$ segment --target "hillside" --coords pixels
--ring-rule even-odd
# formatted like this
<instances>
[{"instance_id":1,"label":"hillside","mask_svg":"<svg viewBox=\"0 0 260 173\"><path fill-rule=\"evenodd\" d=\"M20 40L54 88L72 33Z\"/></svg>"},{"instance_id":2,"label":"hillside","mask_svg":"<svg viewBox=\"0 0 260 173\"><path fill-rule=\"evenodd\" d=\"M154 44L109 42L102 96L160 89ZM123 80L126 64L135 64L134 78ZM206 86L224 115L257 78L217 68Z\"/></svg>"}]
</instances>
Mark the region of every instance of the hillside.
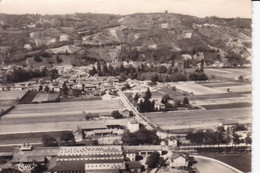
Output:
<instances>
[{"instance_id":1,"label":"hillside","mask_svg":"<svg viewBox=\"0 0 260 173\"><path fill-rule=\"evenodd\" d=\"M67 15L14 15L0 14L0 46L1 60L7 64L11 63L28 64L27 58L31 58L35 56L42 58L58 54L74 55L70 58L77 58L83 64L87 64L95 60L112 61L116 59L123 60L145 61L158 62L162 63L172 61L181 60L183 54L189 54L193 58L196 53L202 52L206 63L209 65L216 63L224 63L228 66L241 66L250 62L251 58L251 19L235 18L226 19L214 17L199 18L192 16L170 13L141 13L129 15L118 15L82 13L75 14ZM55 62L49 62L49 64L55 64Z\"/></svg>"}]
</instances>

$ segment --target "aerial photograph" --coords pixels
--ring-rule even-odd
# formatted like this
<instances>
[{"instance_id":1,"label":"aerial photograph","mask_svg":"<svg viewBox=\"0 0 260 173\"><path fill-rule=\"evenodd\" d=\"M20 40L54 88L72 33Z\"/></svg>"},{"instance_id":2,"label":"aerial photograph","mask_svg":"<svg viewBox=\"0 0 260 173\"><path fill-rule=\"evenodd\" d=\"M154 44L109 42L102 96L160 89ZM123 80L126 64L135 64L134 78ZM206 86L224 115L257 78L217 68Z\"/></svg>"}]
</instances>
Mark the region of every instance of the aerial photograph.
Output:
<instances>
[{"instance_id":1,"label":"aerial photograph","mask_svg":"<svg viewBox=\"0 0 260 173\"><path fill-rule=\"evenodd\" d=\"M252 115L252 77L251 73L252 57L252 2L247 0L56 0L0 0L0 173L247 173L251 172Z\"/></svg>"}]
</instances>

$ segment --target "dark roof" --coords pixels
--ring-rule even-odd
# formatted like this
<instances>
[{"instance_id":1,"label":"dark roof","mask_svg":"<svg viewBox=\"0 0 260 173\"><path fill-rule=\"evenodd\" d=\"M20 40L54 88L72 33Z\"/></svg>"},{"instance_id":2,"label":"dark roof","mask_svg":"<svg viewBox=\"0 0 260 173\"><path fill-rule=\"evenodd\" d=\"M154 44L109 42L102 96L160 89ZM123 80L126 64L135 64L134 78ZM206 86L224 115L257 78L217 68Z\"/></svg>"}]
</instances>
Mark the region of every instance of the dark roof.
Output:
<instances>
[{"instance_id":1,"label":"dark roof","mask_svg":"<svg viewBox=\"0 0 260 173\"><path fill-rule=\"evenodd\" d=\"M78 161L52 161L52 165L51 163L49 169L51 171L84 171L85 169L85 164L92 163L102 163L100 164L107 163L119 163L124 162L123 159L121 160L98 160L94 162L89 160L88 161L82 160ZM118 170L110 169L106 170L87 170L87 172L97 172L114 173L118 173Z\"/></svg>"},{"instance_id":2,"label":"dark roof","mask_svg":"<svg viewBox=\"0 0 260 173\"><path fill-rule=\"evenodd\" d=\"M142 166L140 162L138 161L126 161L126 167L128 167L130 169L137 168L141 168Z\"/></svg>"}]
</instances>

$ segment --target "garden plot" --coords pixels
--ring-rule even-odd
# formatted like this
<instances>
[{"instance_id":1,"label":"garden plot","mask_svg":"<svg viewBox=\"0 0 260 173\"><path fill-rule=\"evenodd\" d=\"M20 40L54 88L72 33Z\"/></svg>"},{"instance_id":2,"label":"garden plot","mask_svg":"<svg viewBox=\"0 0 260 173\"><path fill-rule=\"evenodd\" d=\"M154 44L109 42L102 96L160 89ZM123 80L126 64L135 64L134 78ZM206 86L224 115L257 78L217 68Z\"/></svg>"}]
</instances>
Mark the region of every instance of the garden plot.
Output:
<instances>
[{"instance_id":1,"label":"garden plot","mask_svg":"<svg viewBox=\"0 0 260 173\"><path fill-rule=\"evenodd\" d=\"M38 103L49 102L53 102L58 101L59 97L59 93L37 93L37 94L33 100L31 101L34 103Z\"/></svg>"}]
</instances>

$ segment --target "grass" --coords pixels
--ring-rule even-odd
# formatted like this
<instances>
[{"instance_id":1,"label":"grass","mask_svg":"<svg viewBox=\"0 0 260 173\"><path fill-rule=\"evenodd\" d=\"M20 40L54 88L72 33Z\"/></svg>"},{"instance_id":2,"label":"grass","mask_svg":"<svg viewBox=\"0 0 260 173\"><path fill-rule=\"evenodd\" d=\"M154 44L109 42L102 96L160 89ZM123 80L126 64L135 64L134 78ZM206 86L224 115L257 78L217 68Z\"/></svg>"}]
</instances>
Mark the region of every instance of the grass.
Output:
<instances>
[{"instance_id":1,"label":"grass","mask_svg":"<svg viewBox=\"0 0 260 173\"><path fill-rule=\"evenodd\" d=\"M244 172L251 172L251 153L246 153L228 154L222 154L214 153L211 153L207 154L202 154L208 157L210 157L223 162L236 168Z\"/></svg>"},{"instance_id":2,"label":"grass","mask_svg":"<svg viewBox=\"0 0 260 173\"><path fill-rule=\"evenodd\" d=\"M246 102L242 102L240 103L234 103L224 104L208 105L200 105L203 107L209 110L214 109L221 109L236 108L246 107L250 107L253 105L250 103Z\"/></svg>"}]
</instances>

